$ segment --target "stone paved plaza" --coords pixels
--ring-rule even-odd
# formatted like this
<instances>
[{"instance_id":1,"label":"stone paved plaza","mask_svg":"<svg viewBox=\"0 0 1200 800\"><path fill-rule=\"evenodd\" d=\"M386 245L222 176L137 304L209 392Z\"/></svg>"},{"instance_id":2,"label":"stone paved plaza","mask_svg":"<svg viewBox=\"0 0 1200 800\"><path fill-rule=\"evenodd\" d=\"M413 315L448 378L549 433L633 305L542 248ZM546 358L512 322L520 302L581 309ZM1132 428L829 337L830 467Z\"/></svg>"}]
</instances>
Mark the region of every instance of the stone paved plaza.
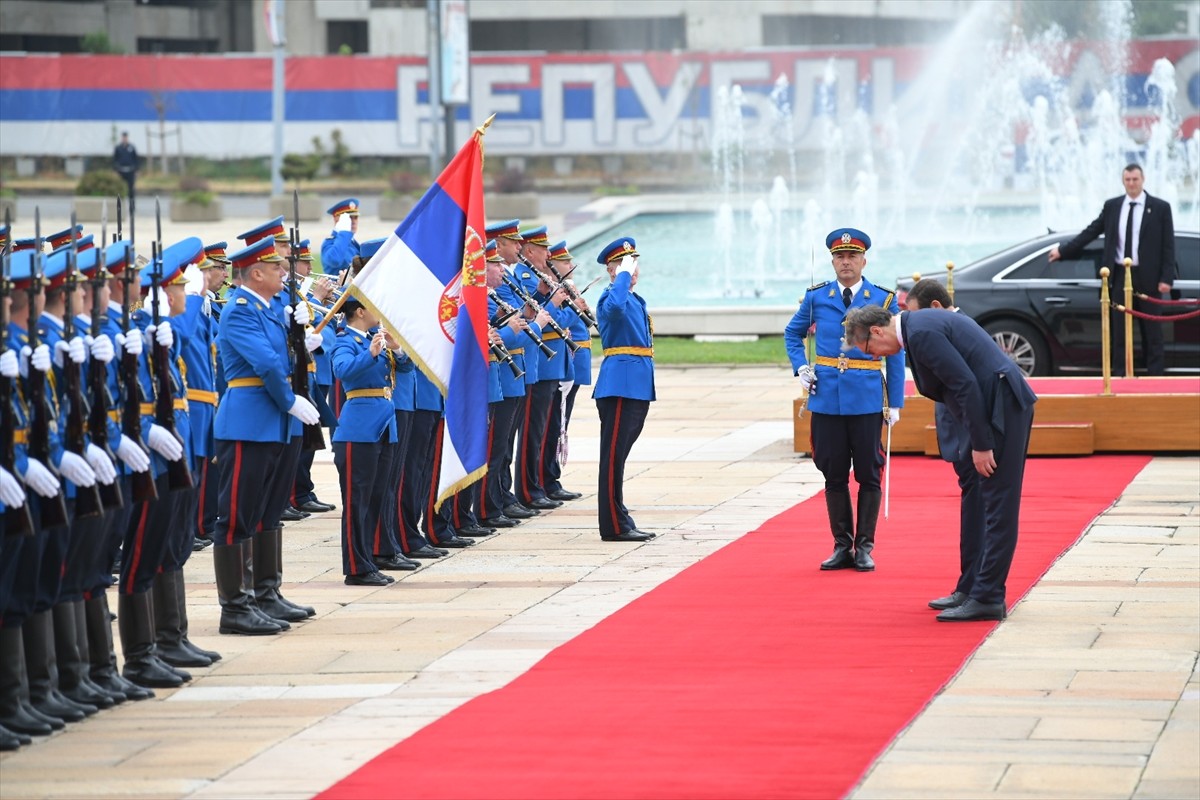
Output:
<instances>
[{"instance_id":1,"label":"stone paved plaza","mask_svg":"<svg viewBox=\"0 0 1200 800\"><path fill-rule=\"evenodd\" d=\"M292 524L285 531L287 595L317 608L318 617L281 636L219 637L210 550L196 554L187 566L192 639L225 655L179 691L159 691L157 700L121 705L0 759L0 794L4 799L89 797L305 798L321 790L395 742L479 694L503 685L555 647L768 518L821 490L819 475L808 459L792 454L790 412L794 384L783 367L659 368L657 401L629 465L627 499L641 526L661 534L649 545L601 543L594 528L598 419L586 394L577 405L564 484L586 493L584 499L407 574L386 589L347 587L342 583L336 512ZM1200 795L1200 459L1157 457L1002 623L950 684L877 761L853 796L858 798L963 797L1195 798ZM321 497L340 504L331 457L326 450L313 470Z\"/></svg>"}]
</instances>

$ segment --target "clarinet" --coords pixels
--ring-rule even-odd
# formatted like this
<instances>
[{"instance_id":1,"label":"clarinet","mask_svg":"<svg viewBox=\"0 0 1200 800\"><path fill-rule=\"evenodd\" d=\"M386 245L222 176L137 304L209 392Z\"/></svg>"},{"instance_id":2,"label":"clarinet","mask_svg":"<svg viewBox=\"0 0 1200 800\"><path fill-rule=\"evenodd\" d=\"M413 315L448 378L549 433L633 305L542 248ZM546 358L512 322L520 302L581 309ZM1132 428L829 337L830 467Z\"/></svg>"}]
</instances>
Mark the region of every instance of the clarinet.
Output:
<instances>
[{"instance_id":1,"label":"clarinet","mask_svg":"<svg viewBox=\"0 0 1200 800\"><path fill-rule=\"evenodd\" d=\"M503 272L502 277L519 298L537 312L544 310L543 306L539 303L515 281L510 278L507 274ZM572 341L567 333L557 322L550 318L547 323L551 330L558 334L572 354L577 351L580 345ZM545 282L536 269L529 265L544 283Z\"/></svg>"},{"instance_id":2,"label":"clarinet","mask_svg":"<svg viewBox=\"0 0 1200 800\"><path fill-rule=\"evenodd\" d=\"M488 295L491 300L496 303L500 312L491 322L493 327L498 327L519 312L497 295L494 289L488 288ZM541 353L548 359L555 357L555 351L543 341L541 337L532 330L527 327L522 330L538 348ZM512 281L505 275L505 280L509 281L512 287Z\"/></svg>"}]
</instances>

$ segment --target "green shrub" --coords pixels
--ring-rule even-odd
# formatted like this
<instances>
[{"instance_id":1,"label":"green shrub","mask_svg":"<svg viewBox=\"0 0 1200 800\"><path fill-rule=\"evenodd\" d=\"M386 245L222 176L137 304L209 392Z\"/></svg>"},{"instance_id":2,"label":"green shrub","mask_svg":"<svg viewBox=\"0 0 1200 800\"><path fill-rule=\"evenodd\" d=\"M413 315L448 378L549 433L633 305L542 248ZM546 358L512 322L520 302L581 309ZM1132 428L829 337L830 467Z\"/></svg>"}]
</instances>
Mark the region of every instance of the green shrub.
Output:
<instances>
[{"instance_id":1,"label":"green shrub","mask_svg":"<svg viewBox=\"0 0 1200 800\"><path fill-rule=\"evenodd\" d=\"M493 184L495 191L502 194L510 194L531 191L535 188L532 178L524 171L519 169L509 169L495 177Z\"/></svg>"},{"instance_id":2,"label":"green shrub","mask_svg":"<svg viewBox=\"0 0 1200 800\"><path fill-rule=\"evenodd\" d=\"M424 190L428 186L429 182L427 178L423 178L410 171L398 170L389 174L389 188L385 192L385 196L392 197L412 196Z\"/></svg>"},{"instance_id":3,"label":"green shrub","mask_svg":"<svg viewBox=\"0 0 1200 800\"><path fill-rule=\"evenodd\" d=\"M81 178L75 189L75 196L126 196L127 185L116 173L107 170L87 171Z\"/></svg>"}]
</instances>

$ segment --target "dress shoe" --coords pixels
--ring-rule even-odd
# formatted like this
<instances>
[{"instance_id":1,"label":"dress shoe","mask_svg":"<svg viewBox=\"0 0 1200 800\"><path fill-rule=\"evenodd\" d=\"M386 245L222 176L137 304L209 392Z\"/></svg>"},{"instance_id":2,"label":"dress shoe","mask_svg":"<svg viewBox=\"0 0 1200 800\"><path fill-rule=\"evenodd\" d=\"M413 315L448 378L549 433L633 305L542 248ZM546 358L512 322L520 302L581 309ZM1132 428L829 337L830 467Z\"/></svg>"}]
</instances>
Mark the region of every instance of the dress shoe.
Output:
<instances>
[{"instance_id":1,"label":"dress shoe","mask_svg":"<svg viewBox=\"0 0 1200 800\"><path fill-rule=\"evenodd\" d=\"M956 591L949 595L932 600L928 604L929 608L936 610L942 610L959 607L969 598L964 592Z\"/></svg>"},{"instance_id":2,"label":"dress shoe","mask_svg":"<svg viewBox=\"0 0 1200 800\"><path fill-rule=\"evenodd\" d=\"M377 571L367 573L358 575L347 575L344 580L345 585L350 585L380 587L389 585L392 581L388 579L388 577Z\"/></svg>"},{"instance_id":3,"label":"dress shoe","mask_svg":"<svg viewBox=\"0 0 1200 800\"><path fill-rule=\"evenodd\" d=\"M313 513L324 513L335 510L336 506L324 503L317 500L310 500L299 506L298 510L302 512Z\"/></svg>"},{"instance_id":4,"label":"dress shoe","mask_svg":"<svg viewBox=\"0 0 1200 800\"><path fill-rule=\"evenodd\" d=\"M875 564L868 550L863 549L861 550L856 550L854 556L854 568L860 572L869 572L875 570Z\"/></svg>"},{"instance_id":5,"label":"dress shoe","mask_svg":"<svg viewBox=\"0 0 1200 800\"><path fill-rule=\"evenodd\" d=\"M457 535L465 537L484 537L492 535L496 533L496 529L472 524L457 529Z\"/></svg>"},{"instance_id":6,"label":"dress shoe","mask_svg":"<svg viewBox=\"0 0 1200 800\"><path fill-rule=\"evenodd\" d=\"M620 533L615 536L601 536L603 541L636 542L642 542L647 541L651 538L651 535L635 530Z\"/></svg>"},{"instance_id":7,"label":"dress shoe","mask_svg":"<svg viewBox=\"0 0 1200 800\"><path fill-rule=\"evenodd\" d=\"M456 537L446 536L439 538L438 543L439 548L445 548L460 549L474 546L475 542L471 539Z\"/></svg>"},{"instance_id":8,"label":"dress shoe","mask_svg":"<svg viewBox=\"0 0 1200 800\"><path fill-rule=\"evenodd\" d=\"M854 558L849 549L838 547L830 557L820 564L820 569L825 571L846 569L855 567Z\"/></svg>"},{"instance_id":9,"label":"dress shoe","mask_svg":"<svg viewBox=\"0 0 1200 800\"><path fill-rule=\"evenodd\" d=\"M539 512L526 507L518 503L514 503L504 507L503 511L504 515L515 520L529 519L537 515Z\"/></svg>"},{"instance_id":10,"label":"dress shoe","mask_svg":"<svg viewBox=\"0 0 1200 800\"><path fill-rule=\"evenodd\" d=\"M551 499L564 502L578 499L582 497L582 493L574 492L560 488L548 494Z\"/></svg>"},{"instance_id":11,"label":"dress shoe","mask_svg":"<svg viewBox=\"0 0 1200 800\"><path fill-rule=\"evenodd\" d=\"M949 622L960 621L998 621L1006 618L1006 608L1004 603L987 604L968 598L960 605L943 611L937 615L936 620Z\"/></svg>"},{"instance_id":12,"label":"dress shoe","mask_svg":"<svg viewBox=\"0 0 1200 800\"><path fill-rule=\"evenodd\" d=\"M379 570L395 570L410 571L418 569L419 563L398 554L389 556L374 556L373 559L376 565Z\"/></svg>"},{"instance_id":13,"label":"dress shoe","mask_svg":"<svg viewBox=\"0 0 1200 800\"><path fill-rule=\"evenodd\" d=\"M562 506L562 502L545 497L541 497L533 500L526 504L529 508L541 510L552 510Z\"/></svg>"},{"instance_id":14,"label":"dress shoe","mask_svg":"<svg viewBox=\"0 0 1200 800\"><path fill-rule=\"evenodd\" d=\"M643 531L636 528L628 532L644 535L648 539L656 538L657 534L652 532Z\"/></svg>"},{"instance_id":15,"label":"dress shoe","mask_svg":"<svg viewBox=\"0 0 1200 800\"><path fill-rule=\"evenodd\" d=\"M501 528L509 528L519 525L519 521L502 514L496 516L481 520L482 525L496 529Z\"/></svg>"},{"instance_id":16,"label":"dress shoe","mask_svg":"<svg viewBox=\"0 0 1200 800\"><path fill-rule=\"evenodd\" d=\"M424 545L405 554L408 558L415 559L437 559L443 557L444 553L439 550L428 545Z\"/></svg>"},{"instance_id":17,"label":"dress shoe","mask_svg":"<svg viewBox=\"0 0 1200 800\"><path fill-rule=\"evenodd\" d=\"M287 506L280 515L280 521L298 521L306 518L310 515L291 506Z\"/></svg>"},{"instance_id":18,"label":"dress shoe","mask_svg":"<svg viewBox=\"0 0 1200 800\"><path fill-rule=\"evenodd\" d=\"M193 552L197 552L212 546L213 542L210 538L196 536L193 537L192 550Z\"/></svg>"}]
</instances>

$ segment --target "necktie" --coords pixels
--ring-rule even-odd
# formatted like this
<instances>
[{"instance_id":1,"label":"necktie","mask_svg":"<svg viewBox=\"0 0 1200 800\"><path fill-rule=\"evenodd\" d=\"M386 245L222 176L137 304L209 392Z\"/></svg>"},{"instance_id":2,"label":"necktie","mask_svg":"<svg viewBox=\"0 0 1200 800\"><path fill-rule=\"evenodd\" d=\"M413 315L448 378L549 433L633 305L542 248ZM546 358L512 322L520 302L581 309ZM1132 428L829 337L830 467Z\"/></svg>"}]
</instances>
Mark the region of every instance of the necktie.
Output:
<instances>
[{"instance_id":1,"label":"necktie","mask_svg":"<svg viewBox=\"0 0 1200 800\"><path fill-rule=\"evenodd\" d=\"M1124 241L1124 252L1123 257L1132 259L1133 255L1133 234L1134 214L1137 203L1134 202L1129 204L1129 210L1127 216Z\"/></svg>"},{"instance_id":2,"label":"necktie","mask_svg":"<svg viewBox=\"0 0 1200 800\"><path fill-rule=\"evenodd\" d=\"M843 289L842 298L845 307L848 308L851 304L853 296L851 289L847 287Z\"/></svg>"}]
</instances>

